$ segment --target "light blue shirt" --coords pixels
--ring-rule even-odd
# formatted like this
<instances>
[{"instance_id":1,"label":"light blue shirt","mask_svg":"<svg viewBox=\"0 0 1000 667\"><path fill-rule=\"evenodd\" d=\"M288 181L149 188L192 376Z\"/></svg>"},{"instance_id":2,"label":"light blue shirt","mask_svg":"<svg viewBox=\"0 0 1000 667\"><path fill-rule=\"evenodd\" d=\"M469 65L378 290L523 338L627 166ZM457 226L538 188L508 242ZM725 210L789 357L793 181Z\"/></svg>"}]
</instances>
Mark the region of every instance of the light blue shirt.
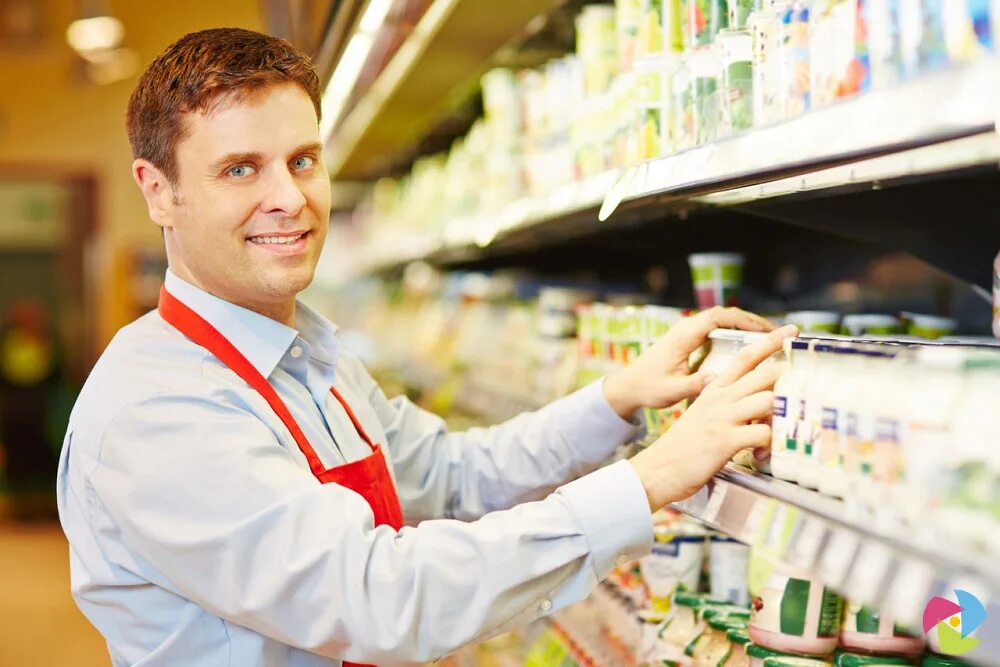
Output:
<instances>
[{"instance_id":1,"label":"light blue shirt","mask_svg":"<svg viewBox=\"0 0 1000 667\"><path fill-rule=\"evenodd\" d=\"M57 495L61 520L70 544L72 590L79 607L106 638L114 665L236 667L338 665L341 659L389 665L427 662L472 642L583 599L619 560L639 557L652 547L652 523L645 494L631 466L623 461L589 473L635 430L608 406L599 383L497 427L448 434L442 420L402 398L388 400L357 359L341 349L334 325L299 303L295 329L219 299L167 272L166 287L224 334L274 386L327 467L369 456L370 452L328 388L335 384L374 441L383 445L408 522L416 527L376 527L365 499L344 487L318 483L288 431L261 396L215 358L151 312L120 331L97 363L73 410L60 461Z\"/></svg>"}]
</instances>

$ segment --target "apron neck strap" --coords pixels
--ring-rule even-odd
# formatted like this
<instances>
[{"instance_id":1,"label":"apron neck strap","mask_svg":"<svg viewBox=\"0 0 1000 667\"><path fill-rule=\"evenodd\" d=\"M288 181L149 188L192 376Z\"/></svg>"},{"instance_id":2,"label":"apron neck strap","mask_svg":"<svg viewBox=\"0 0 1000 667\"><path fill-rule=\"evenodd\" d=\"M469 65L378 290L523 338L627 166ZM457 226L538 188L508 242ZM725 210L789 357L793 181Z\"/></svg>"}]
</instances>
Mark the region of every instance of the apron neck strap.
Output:
<instances>
[{"instance_id":1,"label":"apron neck strap","mask_svg":"<svg viewBox=\"0 0 1000 667\"><path fill-rule=\"evenodd\" d=\"M313 474L317 476L322 474L325 468L306 437L275 390L267 380L225 336L192 309L172 295L163 285L159 294L158 310L162 318L183 334L209 351L259 393L271 407L288 430L306 458ZM357 426L357 420L348 408L348 413ZM364 439L371 445L366 435L359 429ZM333 390L338 399L343 403L338 394Z\"/></svg>"}]
</instances>

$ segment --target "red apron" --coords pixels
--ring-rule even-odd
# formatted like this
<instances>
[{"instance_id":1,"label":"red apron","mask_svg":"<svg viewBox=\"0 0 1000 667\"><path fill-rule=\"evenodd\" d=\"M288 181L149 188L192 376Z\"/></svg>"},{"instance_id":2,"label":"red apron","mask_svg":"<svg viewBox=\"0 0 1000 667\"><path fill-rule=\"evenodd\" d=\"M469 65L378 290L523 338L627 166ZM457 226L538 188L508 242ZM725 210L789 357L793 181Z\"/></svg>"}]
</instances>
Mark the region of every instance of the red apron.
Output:
<instances>
[{"instance_id":1,"label":"red apron","mask_svg":"<svg viewBox=\"0 0 1000 667\"><path fill-rule=\"evenodd\" d=\"M216 329L193 310L170 294L164 286L160 291L158 309L162 318L186 336L209 351L259 393L268 403L289 431L308 462L313 475L323 484L338 484L358 493L367 501L373 512L375 525L388 525L399 531L403 525L402 510L395 487L386 465L380 446L372 442L348 404L339 392L331 386L330 391L346 412L360 436L373 451L368 457L332 468L325 468L301 429L278 394L263 375ZM345 667L365 667L352 663L344 662Z\"/></svg>"}]
</instances>

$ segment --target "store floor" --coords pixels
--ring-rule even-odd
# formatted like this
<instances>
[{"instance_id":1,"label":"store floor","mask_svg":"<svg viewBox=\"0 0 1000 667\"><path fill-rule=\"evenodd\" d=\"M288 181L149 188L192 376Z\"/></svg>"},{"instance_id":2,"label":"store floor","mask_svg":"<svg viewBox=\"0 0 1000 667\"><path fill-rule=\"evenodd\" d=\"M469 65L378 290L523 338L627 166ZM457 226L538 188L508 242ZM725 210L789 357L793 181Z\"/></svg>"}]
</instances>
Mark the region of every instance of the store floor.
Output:
<instances>
[{"instance_id":1,"label":"store floor","mask_svg":"<svg viewBox=\"0 0 1000 667\"><path fill-rule=\"evenodd\" d=\"M3 522L0 518L0 665L24 667L67 665L78 667L108 667L110 660L103 640L76 607L70 594L67 543L57 522L21 525Z\"/></svg>"}]
</instances>

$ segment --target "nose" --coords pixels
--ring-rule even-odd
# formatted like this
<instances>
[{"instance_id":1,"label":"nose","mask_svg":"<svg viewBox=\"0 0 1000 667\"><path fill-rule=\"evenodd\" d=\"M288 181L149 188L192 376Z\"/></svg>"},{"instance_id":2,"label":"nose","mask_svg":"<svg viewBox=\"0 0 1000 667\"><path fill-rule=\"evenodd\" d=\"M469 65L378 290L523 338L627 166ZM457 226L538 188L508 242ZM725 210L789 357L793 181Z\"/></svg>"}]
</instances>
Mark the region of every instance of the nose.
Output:
<instances>
[{"instance_id":1,"label":"nose","mask_svg":"<svg viewBox=\"0 0 1000 667\"><path fill-rule=\"evenodd\" d=\"M283 166L269 171L266 188L261 204L262 212L280 214L290 217L297 216L306 203L306 199L299 184L287 167Z\"/></svg>"}]
</instances>

